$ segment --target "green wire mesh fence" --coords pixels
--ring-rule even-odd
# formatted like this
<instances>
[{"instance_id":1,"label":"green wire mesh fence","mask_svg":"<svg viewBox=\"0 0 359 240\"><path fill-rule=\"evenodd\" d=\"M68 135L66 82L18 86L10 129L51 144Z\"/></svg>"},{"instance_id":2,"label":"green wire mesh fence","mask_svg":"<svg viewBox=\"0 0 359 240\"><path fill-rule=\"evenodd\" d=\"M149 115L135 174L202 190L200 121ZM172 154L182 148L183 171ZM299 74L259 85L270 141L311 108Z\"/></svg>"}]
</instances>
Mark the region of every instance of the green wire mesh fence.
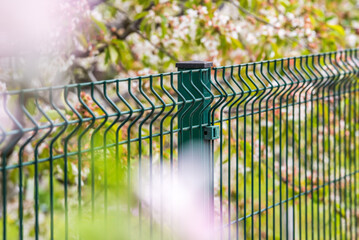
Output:
<instances>
[{"instance_id":1,"label":"green wire mesh fence","mask_svg":"<svg viewBox=\"0 0 359 240\"><path fill-rule=\"evenodd\" d=\"M1 118L0 211L1 234L4 239L93 239L99 239L85 226L94 222L100 227L101 237L112 239L176 239L176 227L179 221L175 211L176 205L169 196L176 190L166 185L193 168L192 161L204 172L200 177L205 179L201 195L202 214L209 223L203 231L211 232L214 239L358 239L359 224L358 189L358 112L359 93L358 82L359 65L358 48L336 52L213 68L206 62L178 63L179 71L140 77L7 92L1 93ZM186 220L195 228L200 228L189 214ZM186 145L191 150L186 154Z\"/></svg>"}]
</instances>

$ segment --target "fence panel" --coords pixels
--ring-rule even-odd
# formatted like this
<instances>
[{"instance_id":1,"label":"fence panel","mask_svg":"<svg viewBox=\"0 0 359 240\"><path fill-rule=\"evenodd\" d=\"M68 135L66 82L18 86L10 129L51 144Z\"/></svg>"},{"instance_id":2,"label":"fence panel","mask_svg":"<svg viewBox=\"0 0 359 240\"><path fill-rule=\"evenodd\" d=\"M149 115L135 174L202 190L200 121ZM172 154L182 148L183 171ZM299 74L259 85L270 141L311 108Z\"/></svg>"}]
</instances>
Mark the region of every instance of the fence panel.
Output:
<instances>
[{"instance_id":1,"label":"fence panel","mask_svg":"<svg viewBox=\"0 0 359 240\"><path fill-rule=\"evenodd\" d=\"M201 239L304 239L318 239L331 238L358 239L358 143L359 61L357 48L336 52L213 68L208 63L194 68L183 63L178 63L179 71L140 77L6 92L1 93L0 124L1 137L0 192L0 233L4 239Z\"/></svg>"}]
</instances>

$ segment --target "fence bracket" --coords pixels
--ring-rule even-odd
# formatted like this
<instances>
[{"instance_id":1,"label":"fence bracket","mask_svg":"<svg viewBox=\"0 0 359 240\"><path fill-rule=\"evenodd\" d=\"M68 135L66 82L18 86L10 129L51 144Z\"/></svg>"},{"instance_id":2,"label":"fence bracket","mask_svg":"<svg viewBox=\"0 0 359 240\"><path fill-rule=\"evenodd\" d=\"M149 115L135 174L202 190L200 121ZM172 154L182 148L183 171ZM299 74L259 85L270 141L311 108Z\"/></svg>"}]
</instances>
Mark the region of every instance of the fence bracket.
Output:
<instances>
[{"instance_id":1,"label":"fence bracket","mask_svg":"<svg viewBox=\"0 0 359 240\"><path fill-rule=\"evenodd\" d=\"M219 139L219 133L220 131L219 126L205 126L203 129L203 135L205 140L212 140Z\"/></svg>"}]
</instances>

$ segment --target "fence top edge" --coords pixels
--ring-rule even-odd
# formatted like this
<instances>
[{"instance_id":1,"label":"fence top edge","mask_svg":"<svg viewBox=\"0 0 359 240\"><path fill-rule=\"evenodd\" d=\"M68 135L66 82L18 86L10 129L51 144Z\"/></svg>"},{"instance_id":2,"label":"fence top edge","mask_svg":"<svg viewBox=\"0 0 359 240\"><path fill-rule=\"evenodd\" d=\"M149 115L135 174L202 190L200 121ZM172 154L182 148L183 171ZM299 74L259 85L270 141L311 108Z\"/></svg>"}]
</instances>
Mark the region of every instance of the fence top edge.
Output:
<instances>
[{"instance_id":1,"label":"fence top edge","mask_svg":"<svg viewBox=\"0 0 359 240\"><path fill-rule=\"evenodd\" d=\"M289 57L281 58L266 60L259 61L246 63L232 65L228 65L224 66L213 67L214 70L221 70L231 68L240 67L244 67L248 66L264 64L269 63L284 61L297 59L324 56L334 55L342 53L353 52L357 52L359 49L359 48L348 48L350 49L346 49L334 51L329 52L319 53L304 55Z\"/></svg>"},{"instance_id":2,"label":"fence top edge","mask_svg":"<svg viewBox=\"0 0 359 240\"><path fill-rule=\"evenodd\" d=\"M70 88L83 87L89 87L91 86L109 84L118 82L135 81L141 79L148 79L169 76L174 76L179 75L185 73L205 72L210 70L210 68L206 68L204 69L199 69L181 70L170 72L160 73L149 75L138 76L125 78L119 78L104 80L93 82L79 83L59 85L45 87L35 88L27 88L16 90L12 90L0 92L0 96L9 95L13 95L26 93L57 90L62 90ZM254 65L258 64L258 65L262 64L275 62L287 60L304 58L320 56L326 56L332 54L344 53L349 52L358 52L359 48L353 48L349 49L345 49L336 51L306 55L299 56L274 59L247 63L241 64L222 66L216 67L212 67L213 70L218 70L231 68L238 67L242 67Z\"/></svg>"}]
</instances>

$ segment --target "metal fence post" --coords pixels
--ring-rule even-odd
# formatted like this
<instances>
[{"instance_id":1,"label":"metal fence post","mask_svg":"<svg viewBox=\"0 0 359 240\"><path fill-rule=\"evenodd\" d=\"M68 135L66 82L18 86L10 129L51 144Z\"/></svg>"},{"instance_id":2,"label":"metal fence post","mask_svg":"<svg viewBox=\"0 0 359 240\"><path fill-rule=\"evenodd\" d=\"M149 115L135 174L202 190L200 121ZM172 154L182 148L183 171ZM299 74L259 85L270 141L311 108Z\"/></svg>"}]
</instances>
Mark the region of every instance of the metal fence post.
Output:
<instances>
[{"instance_id":1,"label":"metal fence post","mask_svg":"<svg viewBox=\"0 0 359 240\"><path fill-rule=\"evenodd\" d=\"M191 179L189 184L196 187L196 193L203 201L203 217L206 219L208 226L212 226L213 222L213 158L211 152L211 141L218 138L219 132L217 128L209 125L210 123L209 114L211 102L211 72L212 62L198 61L188 61L186 62L178 62L176 66L180 72L178 76L178 90L180 94L178 101L183 102L184 106L178 116L178 125L179 131L178 135L179 169L180 176Z\"/></svg>"}]
</instances>

